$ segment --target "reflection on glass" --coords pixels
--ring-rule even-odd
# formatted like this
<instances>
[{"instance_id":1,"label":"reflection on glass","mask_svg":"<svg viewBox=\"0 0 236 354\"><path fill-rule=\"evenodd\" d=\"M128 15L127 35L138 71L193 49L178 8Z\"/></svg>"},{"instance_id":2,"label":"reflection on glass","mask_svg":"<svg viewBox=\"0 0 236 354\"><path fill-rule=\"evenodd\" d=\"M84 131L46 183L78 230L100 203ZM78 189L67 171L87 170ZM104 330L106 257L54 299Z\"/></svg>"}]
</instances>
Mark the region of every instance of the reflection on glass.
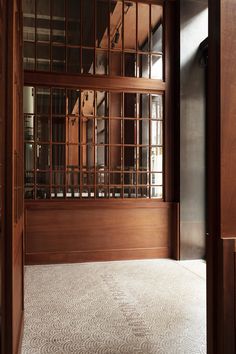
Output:
<instances>
[{"instance_id":1,"label":"reflection on glass","mask_svg":"<svg viewBox=\"0 0 236 354\"><path fill-rule=\"evenodd\" d=\"M151 150L151 171L163 172L163 151L162 147L153 147Z\"/></svg>"},{"instance_id":2,"label":"reflection on glass","mask_svg":"<svg viewBox=\"0 0 236 354\"><path fill-rule=\"evenodd\" d=\"M94 50L92 49L83 49L82 52L82 70L81 68L82 73L87 74L93 74L94 72Z\"/></svg>"},{"instance_id":3,"label":"reflection on glass","mask_svg":"<svg viewBox=\"0 0 236 354\"><path fill-rule=\"evenodd\" d=\"M163 187L161 186L152 186L151 189L151 198L162 198L163 196Z\"/></svg>"},{"instance_id":4,"label":"reflection on glass","mask_svg":"<svg viewBox=\"0 0 236 354\"><path fill-rule=\"evenodd\" d=\"M135 135L136 130L136 122L135 120L131 120L125 119L124 122L124 144L129 144L134 145L136 142L136 138L135 140L136 134Z\"/></svg>"},{"instance_id":5,"label":"reflection on glass","mask_svg":"<svg viewBox=\"0 0 236 354\"><path fill-rule=\"evenodd\" d=\"M92 144L94 140L94 120L92 119L87 118L83 117L81 120L81 143L84 144Z\"/></svg>"},{"instance_id":6,"label":"reflection on glass","mask_svg":"<svg viewBox=\"0 0 236 354\"><path fill-rule=\"evenodd\" d=\"M34 144L26 143L25 146L25 170L33 170L34 168Z\"/></svg>"},{"instance_id":7,"label":"reflection on glass","mask_svg":"<svg viewBox=\"0 0 236 354\"><path fill-rule=\"evenodd\" d=\"M110 169L114 171L118 171L122 170L122 148L118 146L111 146L110 149Z\"/></svg>"},{"instance_id":8,"label":"reflection on glass","mask_svg":"<svg viewBox=\"0 0 236 354\"><path fill-rule=\"evenodd\" d=\"M110 54L110 75L113 76L121 76L122 74L122 54L121 52L117 52L111 51Z\"/></svg>"},{"instance_id":9,"label":"reflection on glass","mask_svg":"<svg viewBox=\"0 0 236 354\"><path fill-rule=\"evenodd\" d=\"M36 56L37 54L36 61L36 69L40 71L49 71L50 69L50 46L46 44L38 44L36 50Z\"/></svg>"},{"instance_id":10,"label":"reflection on glass","mask_svg":"<svg viewBox=\"0 0 236 354\"><path fill-rule=\"evenodd\" d=\"M124 56L125 76L130 77L136 77L136 54L134 53L124 53Z\"/></svg>"},{"instance_id":11,"label":"reflection on glass","mask_svg":"<svg viewBox=\"0 0 236 354\"><path fill-rule=\"evenodd\" d=\"M151 124L151 144L154 145L162 145L163 143L163 136L162 121L152 121Z\"/></svg>"},{"instance_id":12,"label":"reflection on glass","mask_svg":"<svg viewBox=\"0 0 236 354\"><path fill-rule=\"evenodd\" d=\"M107 0L97 0L96 3L96 47L103 48L108 48L108 21L109 9L108 4L109 6L109 1Z\"/></svg>"},{"instance_id":13,"label":"reflection on glass","mask_svg":"<svg viewBox=\"0 0 236 354\"><path fill-rule=\"evenodd\" d=\"M116 0L111 0L110 3L110 45L111 49L122 49L122 30L123 32L122 20L123 6L122 1Z\"/></svg>"},{"instance_id":14,"label":"reflection on glass","mask_svg":"<svg viewBox=\"0 0 236 354\"><path fill-rule=\"evenodd\" d=\"M67 40L68 44L75 45L80 45L80 10L81 0L69 0L71 1L67 1L67 14L68 18L67 27Z\"/></svg>"},{"instance_id":15,"label":"reflection on glass","mask_svg":"<svg viewBox=\"0 0 236 354\"><path fill-rule=\"evenodd\" d=\"M95 73L99 75L107 75L108 73L108 59L107 52L105 51L100 51L96 52L96 68Z\"/></svg>"},{"instance_id":16,"label":"reflection on glass","mask_svg":"<svg viewBox=\"0 0 236 354\"><path fill-rule=\"evenodd\" d=\"M65 118L63 117L53 117L52 120L52 141L55 142L65 142Z\"/></svg>"},{"instance_id":17,"label":"reflection on glass","mask_svg":"<svg viewBox=\"0 0 236 354\"><path fill-rule=\"evenodd\" d=\"M122 105L123 107L122 100L122 93L110 92L110 117L122 117Z\"/></svg>"},{"instance_id":18,"label":"reflection on glass","mask_svg":"<svg viewBox=\"0 0 236 354\"><path fill-rule=\"evenodd\" d=\"M149 120L145 119L139 121L139 144L144 145L149 145Z\"/></svg>"},{"instance_id":19,"label":"reflection on glass","mask_svg":"<svg viewBox=\"0 0 236 354\"><path fill-rule=\"evenodd\" d=\"M50 41L50 1L46 0L36 0L37 18L37 23L36 21L37 27L36 31L37 35L37 40L40 41Z\"/></svg>"},{"instance_id":20,"label":"reflection on glass","mask_svg":"<svg viewBox=\"0 0 236 354\"><path fill-rule=\"evenodd\" d=\"M97 170L102 170L107 167L108 159L108 147L106 146L95 146L96 158L96 166Z\"/></svg>"},{"instance_id":21,"label":"reflection on glass","mask_svg":"<svg viewBox=\"0 0 236 354\"><path fill-rule=\"evenodd\" d=\"M49 199L50 197L50 189L45 187L38 187L36 190L36 198L39 199Z\"/></svg>"},{"instance_id":22,"label":"reflection on glass","mask_svg":"<svg viewBox=\"0 0 236 354\"><path fill-rule=\"evenodd\" d=\"M23 19L23 26L24 24L23 31L23 38L24 40L33 41L35 40L35 2L30 0L24 0L22 1Z\"/></svg>"},{"instance_id":23,"label":"reflection on glass","mask_svg":"<svg viewBox=\"0 0 236 354\"><path fill-rule=\"evenodd\" d=\"M52 114L59 115L65 115L66 111L66 99L65 90L63 89L53 89L52 92Z\"/></svg>"},{"instance_id":24,"label":"reflection on glass","mask_svg":"<svg viewBox=\"0 0 236 354\"><path fill-rule=\"evenodd\" d=\"M156 5L151 5L151 48L152 52L157 52L162 53L163 49L163 43L162 45L163 37L163 31L162 24L163 10L162 6Z\"/></svg>"},{"instance_id":25,"label":"reflection on glass","mask_svg":"<svg viewBox=\"0 0 236 354\"><path fill-rule=\"evenodd\" d=\"M163 109L162 96L160 95L151 95L151 118L154 119L163 119Z\"/></svg>"},{"instance_id":26,"label":"reflection on glass","mask_svg":"<svg viewBox=\"0 0 236 354\"><path fill-rule=\"evenodd\" d=\"M137 105L136 102L136 94L132 93L125 93L124 96L124 117L131 118L135 118L136 116Z\"/></svg>"},{"instance_id":27,"label":"reflection on glass","mask_svg":"<svg viewBox=\"0 0 236 354\"><path fill-rule=\"evenodd\" d=\"M57 145L53 144L52 149L52 166L54 170L66 169L65 168L65 145Z\"/></svg>"},{"instance_id":28,"label":"reflection on glass","mask_svg":"<svg viewBox=\"0 0 236 354\"><path fill-rule=\"evenodd\" d=\"M37 133L36 137L38 141L41 141L46 142L50 140L50 121L48 117L37 116Z\"/></svg>"},{"instance_id":29,"label":"reflection on glass","mask_svg":"<svg viewBox=\"0 0 236 354\"><path fill-rule=\"evenodd\" d=\"M149 118L149 95L145 94L140 94L139 97L139 117L142 118Z\"/></svg>"},{"instance_id":30,"label":"reflection on glass","mask_svg":"<svg viewBox=\"0 0 236 354\"><path fill-rule=\"evenodd\" d=\"M92 0L87 0L82 2L82 45L85 46L93 47L94 45L94 1Z\"/></svg>"},{"instance_id":31,"label":"reflection on glass","mask_svg":"<svg viewBox=\"0 0 236 354\"><path fill-rule=\"evenodd\" d=\"M65 41L65 0L51 0L52 2L52 41L55 42L60 43L64 43Z\"/></svg>"},{"instance_id":32,"label":"reflection on glass","mask_svg":"<svg viewBox=\"0 0 236 354\"><path fill-rule=\"evenodd\" d=\"M80 52L80 48L77 48L67 47L67 71L70 73L80 73L81 71L81 65Z\"/></svg>"},{"instance_id":33,"label":"reflection on glass","mask_svg":"<svg viewBox=\"0 0 236 354\"><path fill-rule=\"evenodd\" d=\"M144 4L140 3L138 5L138 49L141 51L149 51L149 22L150 24L149 17L149 13L150 13L148 4Z\"/></svg>"},{"instance_id":34,"label":"reflection on glass","mask_svg":"<svg viewBox=\"0 0 236 354\"><path fill-rule=\"evenodd\" d=\"M150 74L149 65L149 60L150 56L147 54L143 54L139 55L139 77L142 78L149 78Z\"/></svg>"},{"instance_id":35,"label":"reflection on glass","mask_svg":"<svg viewBox=\"0 0 236 354\"><path fill-rule=\"evenodd\" d=\"M139 169L142 171L148 171L149 169L149 147L140 147L139 150Z\"/></svg>"},{"instance_id":36,"label":"reflection on glass","mask_svg":"<svg viewBox=\"0 0 236 354\"><path fill-rule=\"evenodd\" d=\"M97 109L96 111L96 115L100 117L107 117L108 115L108 93L103 91L97 91L96 94L96 105Z\"/></svg>"},{"instance_id":37,"label":"reflection on glass","mask_svg":"<svg viewBox=\"0 0 236 354\"><path fill-rule=\"evenodd\" d=\"M80 100L80 91L78 90L67 90L67 96L68 108L68 112L66 112L70 115L77 115L79 114Z\"/></svg>"},{"instance_id":38,"label":"reflection on glass","mask_svg":"<svg viewBox=\"0 0 236 354\"><path fill-rule=\"evenodd\" d=\"M34 70L35 68L35 45L34 43L26 42L24 44L24 70Z\"/></svg>"},{"instance_id":39,"label":"reflection on glass","mask_svg":"<svg viewBox=\"0 0 236 354\"><path fill-rule=\"evenodd\" d=\"M40 170L48 170L50 167L50 149L49 145L45 144L39 144L37 145L36 146L36 168Z\"/></svg>"},{"instance_id":40,"label":"reflection on glass","mask_svg":"<svg viewBox=\"0 0 236 354\"><path fill-rule=\"evenodd\" d=\"M77 145L69 145L68 148L68 154L66 164L67 166L65 167L72 169L70 170L78 169L80 166L80 147Z\"/></svg>"},{"instance_id":41,"label":"reflection on glass","mask_svg":"<svg viewBox=\"0 0 236 354\"><path fill-rule=\"evenodd\" d=\"M93 116L94 114L94 108L95 104L94 99L94 91L90 91L86 90L81 92L81 115L86 116Z\"/></svg>"},{"instance_id":42,"label":"reflection on glass","mask_svg":"<svg viewBox=\"0 0 236 354\"><path fill-rule=\"evenodd\" d=\"M37 172L36 177L36 183L40 185L46 185L50 184L50 173L48 172Z\"/></svg>"},{"instance_id":43,"label":"reflection on glass","mask_svg":"<svg viewBox=\"0 0 236 354\"><path fill-rule=\"evenodd\" d=\"M136 49L136 3L132 1L124 1L124 49Z\"/></svg>"},{"instance_id":44,"label":"reflection on glass","mask_svg":"<svg viewBox=\"0 0 236 354\"><path fill-rule=\"evenodd\" d=\"M151 78L153 79L157 79L162 80L163 78L163 63L162 56L156 56L152 55L151 72Z\"/></svg>"},{"instance_id":45,"label":"reflection on glass","mask_svg":"<svg viewBox=\"0 0 236 354\"><path fill-rule=\"evenodd\" d=\"M108 120L106 119L96 119L95 134L95 140L96 144L107 144L108 142L108 131L109 133L108 126Z\"/></svg>"},{"instance_id":46,"label":"reflection on glass","mask_svg":"<svg viewBox=\"0 0 236 354\"><path fill-rule=\"evenodd\" d=\"M136 170L136 148L134 147L129 147L125 146L124 149L124 169L127 170L132 171Z\"/></svg>"},{"instance_id":47,"label":"reflection on glass","mask_svg":"<svg viewBox=\"0 0 236 354\"><path fill-rule=\"evenodd\" d=\"M65 70L65 47L63 46L52 46L52 71L57 72L64 72Z\"/></svg>"},{"instance_id":48,"label":"reflection on glass","mask_svg":"<svg viewBox=\"0 0 236 354\"><path fill-rule=\"evenodd\" d=\"M42 88L37 88L36 91L36 108L37 114L49 114L50 110L50 89Z\"/></svg>"},{"instance_id":49,"label":"reflection on glass","mask_svg":"<svg viewBox=\"0 0 236 354\"><path fill-rule=\"evenodd\" d=\"M25 140L34 140L34 116L30 115L25 115L24 118L24 134Z\"/></svg>"},{"instance_id":50,"label":"reflection on glass","mask_svg":"<svg viewBox=\"0 0 236 354\"><path fill-rule=\"evenodd\" d=\"M55 185L64 185L65 183L65 176L64 172L53 172L52 176L53 176L52 180L52 184Z\"/></svg>"}]
</instances>

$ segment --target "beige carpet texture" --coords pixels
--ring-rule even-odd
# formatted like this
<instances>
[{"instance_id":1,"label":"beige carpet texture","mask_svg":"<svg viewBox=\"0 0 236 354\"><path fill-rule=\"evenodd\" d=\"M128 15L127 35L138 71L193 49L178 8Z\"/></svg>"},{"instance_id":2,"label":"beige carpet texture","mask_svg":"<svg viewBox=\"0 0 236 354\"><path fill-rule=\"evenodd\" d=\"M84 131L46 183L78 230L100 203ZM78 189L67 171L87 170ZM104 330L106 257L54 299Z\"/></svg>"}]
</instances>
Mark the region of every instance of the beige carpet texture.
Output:
<instances>
[{"instance_id":1,"label":"beige carpet texture","mask_svg":"<svg viewBox=\"0 0 236 354\"><path fill-rule=\"evenodd\" d=\"M128 261L74 264L35 266L27 266L25 276L25 324L22 348L22 354L96 354L206 354L206 292L205 265L204 261L186 262L177 262L170 260L146 260L144 261Z\"/></svg>"}]
</instances>

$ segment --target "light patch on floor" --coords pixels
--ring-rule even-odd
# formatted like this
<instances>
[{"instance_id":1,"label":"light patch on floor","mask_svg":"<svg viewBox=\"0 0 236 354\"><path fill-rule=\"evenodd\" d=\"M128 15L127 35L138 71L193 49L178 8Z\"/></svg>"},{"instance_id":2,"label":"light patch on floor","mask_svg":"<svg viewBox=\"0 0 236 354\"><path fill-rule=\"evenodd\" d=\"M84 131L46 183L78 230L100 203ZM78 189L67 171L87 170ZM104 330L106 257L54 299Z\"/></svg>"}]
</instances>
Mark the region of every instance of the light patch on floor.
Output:
<instances>
[{"instance_id":1,"label":"light patch on floor","mask_svg":"<svg viewBox=\"0 0 236 354\"><path fill-rule=\"evenodd\" d=\"M146 260L144 261L128 261L38 266L27 266L25 277L25 326L22 350L22 354L71 354L100 354L202 354L206 354L206 296L205 263L201 261L177 262L170 260Z\"/></svg>"}]
</instances>

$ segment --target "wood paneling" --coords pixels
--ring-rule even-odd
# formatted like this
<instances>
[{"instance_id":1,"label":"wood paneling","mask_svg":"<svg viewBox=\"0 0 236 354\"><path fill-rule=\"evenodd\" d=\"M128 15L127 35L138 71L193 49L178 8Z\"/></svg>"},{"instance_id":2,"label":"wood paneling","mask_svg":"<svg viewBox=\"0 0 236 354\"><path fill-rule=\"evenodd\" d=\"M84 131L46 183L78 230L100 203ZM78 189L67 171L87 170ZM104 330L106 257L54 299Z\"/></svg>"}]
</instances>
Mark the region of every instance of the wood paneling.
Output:
<instances>
[{"instance_id":1,"label":"wood paneling","mask_svg":"<svg viewBox=\"0 0 236 354\"><path fill-rule=\"evenodd\" d=\"M161 203L154 201L98 201L36 202L26 203L26 262L31 263L42 263L108 260L148 258L171 257L171 239L176 237L177 224L174 233L172 226L177 220L177 205L170 203Z\"/></svg>"}]
</instances>

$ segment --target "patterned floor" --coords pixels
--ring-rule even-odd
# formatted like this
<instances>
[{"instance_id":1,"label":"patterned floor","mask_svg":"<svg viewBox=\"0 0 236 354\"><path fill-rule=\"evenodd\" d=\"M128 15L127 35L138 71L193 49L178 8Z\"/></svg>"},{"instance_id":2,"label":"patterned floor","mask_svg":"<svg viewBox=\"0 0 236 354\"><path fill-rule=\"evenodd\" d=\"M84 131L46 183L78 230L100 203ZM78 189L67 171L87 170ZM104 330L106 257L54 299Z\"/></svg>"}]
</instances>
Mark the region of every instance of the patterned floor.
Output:
<instances>
[{"instance_id":1,"label":"patterned floor","mask_svg":"<svg viewBox=\"0 0 236 354\"><path fill-rule=\"evenodd\" d=\"M205 272L205 263L201 261L191 262L177 262L170 260L152 260L150 261L131 261L40 266L27 266L25 284L25 326L22 350L22 354L71 354L161 354L206 354Z\"/></svg>"}]
</instances>

